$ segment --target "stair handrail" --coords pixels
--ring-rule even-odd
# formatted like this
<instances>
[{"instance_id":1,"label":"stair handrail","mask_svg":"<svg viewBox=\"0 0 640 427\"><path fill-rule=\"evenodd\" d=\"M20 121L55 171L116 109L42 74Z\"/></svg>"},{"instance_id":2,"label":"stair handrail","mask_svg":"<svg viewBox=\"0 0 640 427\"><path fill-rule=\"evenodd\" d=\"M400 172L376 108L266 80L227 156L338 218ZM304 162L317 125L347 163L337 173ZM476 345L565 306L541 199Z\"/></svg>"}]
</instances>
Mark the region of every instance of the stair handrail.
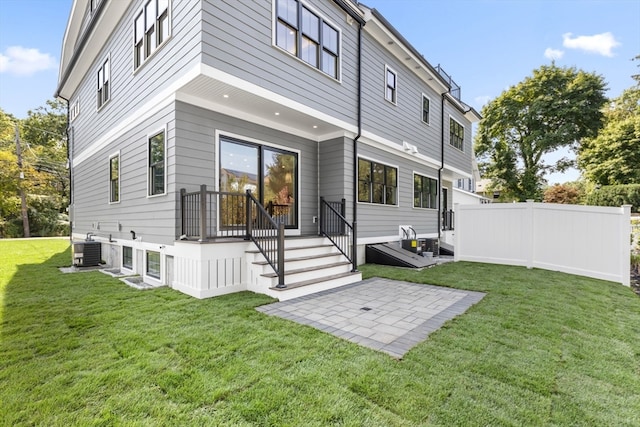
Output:
<instances>
[{"instance_id":1,"label":"stair handrail","mask_svg":"<svg viewBox=\"0 0 640 427\"><path fill-rule=\"evenodd\" d=\"M246 238L254 243L267 262L278 276L278 283L275 288L286 288L284 281L285 274L284 257L284 250L285 246L284 237L284 222L279 221L275 221L272 217L256 198L252 195L251 190L247 190L246 217ZM255 223L254 225L253 210L254 208L256 213Z\"/></svg>"},{"instance_id":2,"label":"stair handrail","mask_svg":"<svg viewBox=\"0 0 640 427\"><path fill-rule=\"evenodd\" d=\"M355 224L351 225L342 213L338 212L333 206L322 197L320 199L320 235L326 237L347 259L352 265L352 272L357 272L357 246L355 228ZM343 210L345 202L343 198L342 204ZM351 243L351 251L347 248ZM325 208L329 210L326 213Z\"/></svg>"}]
</instances>

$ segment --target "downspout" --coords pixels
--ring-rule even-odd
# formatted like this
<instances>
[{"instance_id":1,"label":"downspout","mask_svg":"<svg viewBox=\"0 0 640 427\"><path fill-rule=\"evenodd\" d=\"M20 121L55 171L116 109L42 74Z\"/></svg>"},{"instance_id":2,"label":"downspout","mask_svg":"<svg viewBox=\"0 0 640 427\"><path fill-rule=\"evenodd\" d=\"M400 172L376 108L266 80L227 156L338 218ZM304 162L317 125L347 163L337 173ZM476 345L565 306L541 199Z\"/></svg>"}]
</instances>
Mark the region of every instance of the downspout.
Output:
<instances>
[{"instance_id":1,"label":"downspout","mask_svg":"<svg viewBox=\"0 0 640 427\"><path fill-rule=\"evenodd\" d=\"M362 35L363 23L359 21L358 38L358 43L357 78L357 123L358 129L357 134L353 140L353 239L352 243L353 249L352 272L357 272L357 206L358 200L357 196L358 182L358 153L357 144L362 134L362 49Z\"/></svg>"},{"instance_id":2,"label":"downspout","mask_svg":"<svg viewBox=\"0 0 640 427\"><path fill-rule=\"evenodd\" d=\"M442 218L443 213L441 203L442 205L442 172L444 168L444 157L445 139L444 126L445 122L444 117L444 110L446 94L450 92L448 91L441 94L441 154L441 164L438 170L438 219L437 223L438 235L438 246L441 238Z\"/></svg>"},{"instance_id":3,"label":"downspout","mask_svg":"<svg viewBox=\"0 0 640 427\"><path fill-rule=\"evenodd\" d=\"M58 93L56 97L66 102L67 124L65 131L67 140L66 143L66 151L68 167L69 189L69 200L68 211L69 219L71 216L71 210L73 195L72 187L73 183L72 176L72 164L70 146L71 142L70 119L69 100L65 98ZM71 219L69 222L69 236L71 242L74 236L72 235L73 225Z\"/></svg>"}]
</instances>

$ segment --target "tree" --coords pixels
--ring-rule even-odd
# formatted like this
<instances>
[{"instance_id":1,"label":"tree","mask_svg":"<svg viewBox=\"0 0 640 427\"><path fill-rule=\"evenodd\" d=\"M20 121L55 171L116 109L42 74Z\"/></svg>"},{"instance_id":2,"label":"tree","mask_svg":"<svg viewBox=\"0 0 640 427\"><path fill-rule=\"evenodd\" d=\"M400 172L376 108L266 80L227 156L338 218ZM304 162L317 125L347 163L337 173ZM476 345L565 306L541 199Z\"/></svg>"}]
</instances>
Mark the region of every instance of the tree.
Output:
<instances>
[{"instance_id":1,"label":"tree","mask_svg":"<svg viewBox=\"0 0 640 427\"><path fill-rule=\"evenodd\" d=\"M604 111L605 125L596 137L586 139L579 150L578 164L587 179L601 186L640 183L640 75L635 75L636 85L624 91L619 97L614 99ZM640 55L635 58L640 61Z\"/></svg>"},{"instance_id":2,"label":"tree","mask_svg":"<svg viewBox=\"0 0 640 427\"><path fill-rule=\"evenodd\" d=\"M584 196L584 192L583 185L578 182L573 183L557 184L545 189L544 194L543 201L547 203L572 204L579 204Z\"/></svg>"},{"instance_id":3,"label":"tree","mask_svg":"<svg viewBox=\"0 0 640 427\"><path fill-rule=\"evenodd\" d=\"M492 180L493 186L499 186L506 197L523 201L527 199L539 199L545 182L544 175L550 172L562 172L575 163L565 157L554 164L546 164L543 159L544 155L565 147L576 150L583 138L595 136L602 125L602 107L606 101L604 79L599 75L570 68L563 68L552 64L534 70L533 75L507 90L483 108L475 143L475 150L483 176Z\"/></svg>"}]
</instances>

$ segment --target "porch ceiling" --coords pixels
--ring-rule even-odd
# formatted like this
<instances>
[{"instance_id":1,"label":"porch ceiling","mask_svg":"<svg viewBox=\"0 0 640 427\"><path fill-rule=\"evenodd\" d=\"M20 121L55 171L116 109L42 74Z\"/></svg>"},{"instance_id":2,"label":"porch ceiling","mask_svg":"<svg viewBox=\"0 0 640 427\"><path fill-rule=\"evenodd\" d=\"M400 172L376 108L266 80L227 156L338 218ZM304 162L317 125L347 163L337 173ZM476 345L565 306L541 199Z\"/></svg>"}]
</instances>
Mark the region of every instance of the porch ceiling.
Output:
<instances>
[{"instance_id":1,"label":"porch ceiling","mask_svg":"<svg viewBox=\"0 0 640 427\"><path fill-rule=\"evenodd\" d=\"M177 93L177 100L182 101L258 124L317 141L322 141L337 134L352 131L347 123L341 126L338 120L309 108L304 112L294 105L285 105L286 100L278 95L269 96L268 91L262 88L255 92L251 87L242 88L202 74L191 80L179 89Z\"/></svg>"}]
</instances>

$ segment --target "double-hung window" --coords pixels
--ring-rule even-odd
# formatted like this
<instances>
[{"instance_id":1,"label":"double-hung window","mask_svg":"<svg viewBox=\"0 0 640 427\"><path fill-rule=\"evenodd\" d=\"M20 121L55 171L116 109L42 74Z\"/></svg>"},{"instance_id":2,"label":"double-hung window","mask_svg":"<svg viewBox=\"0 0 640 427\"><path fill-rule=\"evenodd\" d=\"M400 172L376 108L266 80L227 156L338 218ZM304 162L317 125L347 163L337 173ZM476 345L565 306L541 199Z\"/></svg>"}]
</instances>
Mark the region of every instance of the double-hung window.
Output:
<instances>
[{"instance_id":1,"label":"double-hung window","mask_svg":"<svg viewBox=\"0 0 640 427\"><path fill-rule=\"evenodd\" d=\"M464 143L464 126L452 118L450 118L450 144L459 150L463 151Z\"/></svg>"},{"instance_id":2,"label":"double-hung window","mask_svg":"<svg viewBox=\"0 0 640 427\"><path fill-rule=\"evenodd\" d=\"M358 201L370 203L390 205L397 205L397 176L398 172L397 168L380 163L360 158L358 161Z\"/></svg>"},{"instance_id":3,"label":"double-hung window","mask_svg":"<svg viewBox=\"0 0 640 427\"><path fill-rule=\"evenodd\" d=\"M430 123L429 119L430 111L430 100L427 96L423 94L422 97L422 119L423 123L428 124Z\"/></svg>"},{"instance_id":4,"label":"double-hung window","mask_svg":"<svg viewBox=\"0 0 640 427\"><path fill-rule=\"evenodd\" d=\"M134 23L134 68L136 69L141 66L144 62L170 35L169 16L169 0L148 0L135 18Z\"/></svg>"},{"instance_id":5,"label":"double-hung window","mask_svg":"<svg viewBox=\"0 0 640 427\"><path fill-rule=\"evenodd\" d=\"M387 66L385 66L385 99L393 104L397 104L397 73Z\"/></svg>"},{"instance_id":6,"label":"double-hung window","mask_svg":"<svg viewBox=\"0 0 640 427\"><path fill-rule=\"evenodd\" d=\"M109 162L109 179L110 183L109 198L110 203L115 203L119 202L120 180L120 157L119 153L110 157Z\"/></svg>"},{"instance_id":7,"label":"double-hung window","mask_svg":"<svg viewBox=\"0 0 640 427\"><path fill-rule=\"evenodd\" d=\"M97 77L97 106L99 110L110 98L110 62L108 57L101 65L98 70Z\"/></svg>"},{"instance_id":8,"label":"double-hung window","mask_svg":"<svg viewBox=\"0 0 640 427\"><path fill-rule=\"evenodd\" d=\"M298 0L276 0L276 10L275 37L277 46L302 60L313 67L336 79L339 79L339 33L335 26L310 9Z\"/></svg>"},{"instance_id":9,"label":"double-hung window","mask_svg":"<svg viewBox=\"0 0 640 427\"><path fill-rule=\"evenodd\" d=\"M149 196L165 194L165 130L152 136L148 140L148 161L149 175L148 179L149 183Z\"/></svg>"},{"instance_id":10,"label":"double-hung window","mask_svg":"<svg viewBox=\"0 0 640 427\"><path fill-rule=\"evenodd\" d=\"M414 173L414 207L419 208L424 208L437 209L438 183L436 179L431 178Z\"/></svg>"}]
</instances>

